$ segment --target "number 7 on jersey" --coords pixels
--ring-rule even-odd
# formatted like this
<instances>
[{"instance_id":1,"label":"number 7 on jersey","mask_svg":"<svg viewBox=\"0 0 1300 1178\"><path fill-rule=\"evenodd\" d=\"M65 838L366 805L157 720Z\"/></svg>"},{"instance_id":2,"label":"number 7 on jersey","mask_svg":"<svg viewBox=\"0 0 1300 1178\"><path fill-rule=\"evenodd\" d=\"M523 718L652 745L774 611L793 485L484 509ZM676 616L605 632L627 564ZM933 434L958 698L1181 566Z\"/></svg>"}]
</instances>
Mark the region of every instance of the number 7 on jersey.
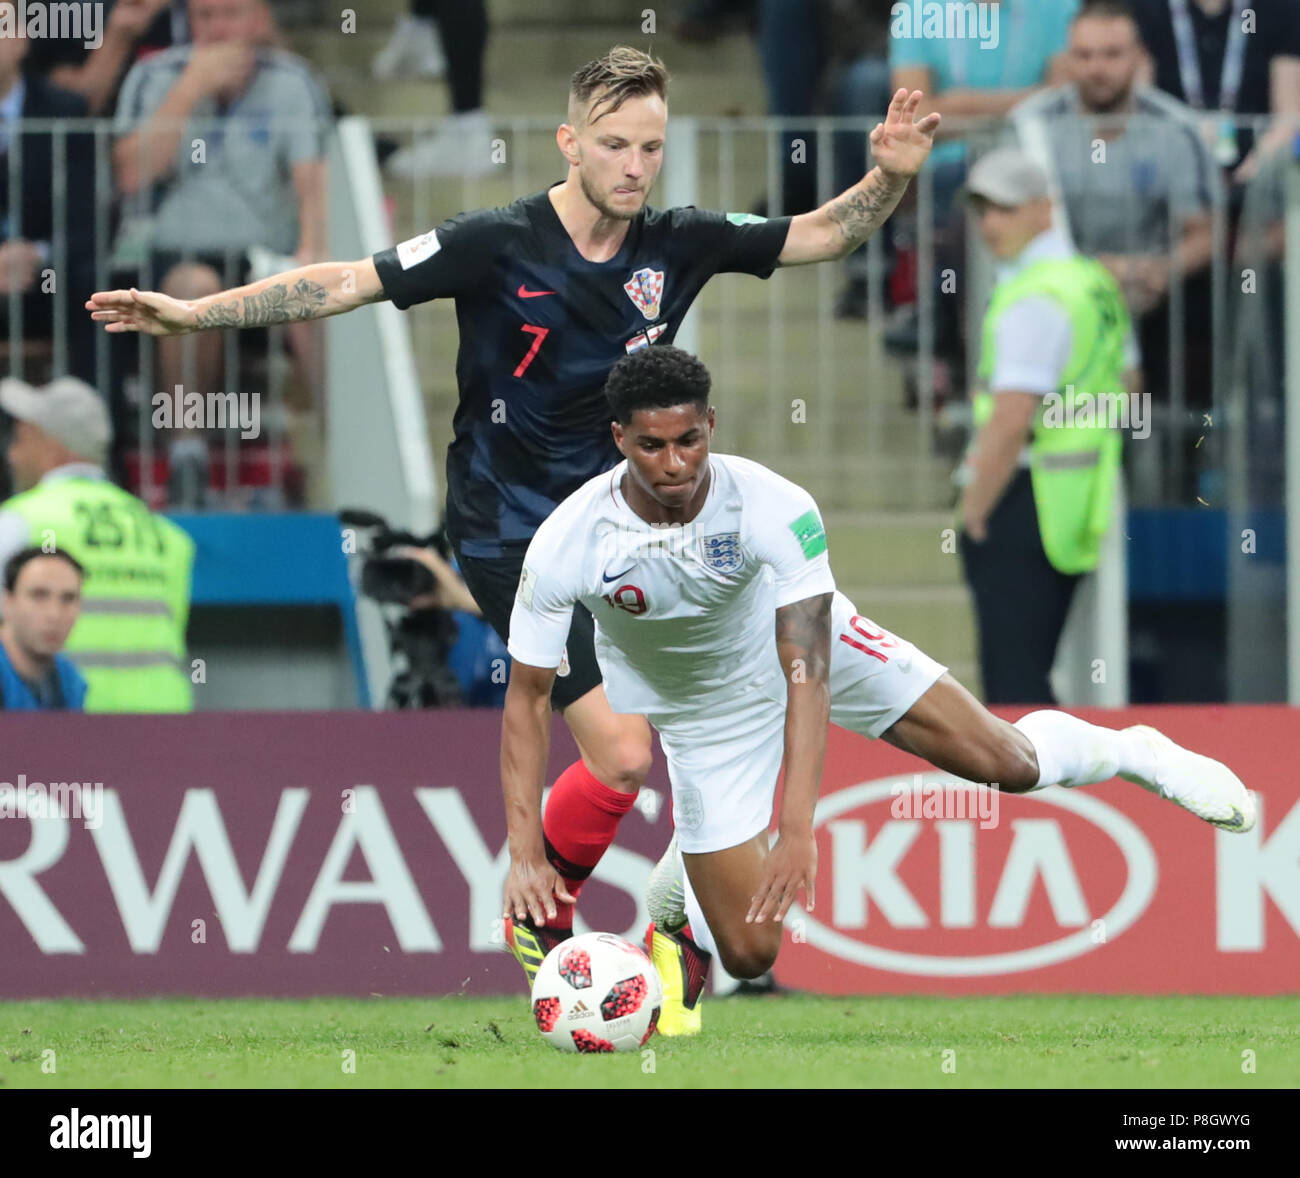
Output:
<instances>
[{"instance_id":1,"label":"number 7 on jersey","mask_svg":"<svg viewBox=\"0 0 1300 1178\"><path fill-rule=\"evenodd\" d=\"M543 342L551 328L525 324L521 326L521 331L535 335L535 339L528 351L514 371L513 376L517 378L522 377L524 373L538 352Z\"/></svg>"}]
</instances>

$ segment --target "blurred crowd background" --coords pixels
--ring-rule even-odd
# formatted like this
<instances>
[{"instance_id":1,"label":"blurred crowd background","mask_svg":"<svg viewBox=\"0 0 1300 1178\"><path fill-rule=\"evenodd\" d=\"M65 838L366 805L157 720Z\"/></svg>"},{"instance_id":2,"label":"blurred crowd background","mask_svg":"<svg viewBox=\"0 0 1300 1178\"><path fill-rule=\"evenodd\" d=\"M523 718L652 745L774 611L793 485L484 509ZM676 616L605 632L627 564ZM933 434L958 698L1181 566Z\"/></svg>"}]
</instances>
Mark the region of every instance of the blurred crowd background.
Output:
<instances>
[{"instance_id":1,"label":"blurred crowd background","mask_svg":"<svg viewBox=\"0 0 1300 1178\"><path fill-rule=\"evenodd\" d=\"M100 38L0 36L0 346L5 354L6 496L91 467L117 490L101 504L59 504L93 549L126 543L165 590L109 615L85 592L79 621L1 628L12 664L53 643L92 680L90 709L499 703L505 651L475 616L438 539L403 518L353 524L341 545L357 586L367 550L420 562L429 580L383 606L394 691L363 685L364 643L347 594L311 589L312 568L276 521L378 506L342 499L325 454L333 447L325 323L152 340L97 332L82 307L91 290L133 285L191 299L337 253L338 128L359 116L373 145L389 242L410 237L463 209L503 204L564 177L554 141L572 71L619 42L654 51L671 69L668 163L653 204L678 202L769 215L807 211L853 184L871 166L866 137L896 87L920 88L945 122L929 165L883 233L840 265L787 272L764 284L728 276L705 291L686 339L715 372L722 450L745 453L809 487L825 511L838 581L873 618L915 641L976 689L980 678L969 596L956 557L940 542L957 494L951 474L971 429L970 390L990 269L958 194L974 159L1014 142L1043 162L1072 241L1116 276L1134 320L1152 433L1125 444L1129 553L1126 615L1132 702L1285 699L1284 218L1300 128L1300 6L1292 0L1014 0L963 8L997 10L997 37L915 35L943 4L878 0L682 0L653 7L614 0L371 0L350 10L312 0L112 0L80 6ZM404 315L438 474L456 401L453 308L431 303ZM0 505L0 558L22 557L3 604L27 577L54 601L79 569L22 554L40 543L38 518L18 527L12 501ZM216 392L237 394L225 427L188 408ZM230 589L236 555L282 588ZM150 555L163 515L193 539ZM60 413L31 401L32 387L59 398ZM75 706L50 687L36 706ZM810 408L794 430L789 405L797 396ZM383 397L380 376L355 399ZM236 407L257 405L255 427Z\"/></svg>"}]
</instances>

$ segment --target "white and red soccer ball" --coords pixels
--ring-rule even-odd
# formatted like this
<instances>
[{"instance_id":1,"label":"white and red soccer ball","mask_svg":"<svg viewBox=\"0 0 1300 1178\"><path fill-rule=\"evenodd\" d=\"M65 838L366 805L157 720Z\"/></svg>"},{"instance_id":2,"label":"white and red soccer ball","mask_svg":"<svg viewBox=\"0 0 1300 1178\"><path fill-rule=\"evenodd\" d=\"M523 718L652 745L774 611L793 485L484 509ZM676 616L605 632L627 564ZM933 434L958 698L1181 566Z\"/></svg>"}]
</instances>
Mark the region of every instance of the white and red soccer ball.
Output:
<instances>
[{"instance_id":1,"label":"white and red soccer ball","mask_svg":"<svg viewBox=\"0 0 1300 1178\"><path fill-rule=\"evenodd\" d=\"M655 1031L662 1003L662 981L648 955L638 946L611 933L589 933L570 938L553 948L540 966L532 987L532 1012L543 1037L560 1050L585 1053L631 1051L639 1049Z\"/></svg>"}]
</instances>

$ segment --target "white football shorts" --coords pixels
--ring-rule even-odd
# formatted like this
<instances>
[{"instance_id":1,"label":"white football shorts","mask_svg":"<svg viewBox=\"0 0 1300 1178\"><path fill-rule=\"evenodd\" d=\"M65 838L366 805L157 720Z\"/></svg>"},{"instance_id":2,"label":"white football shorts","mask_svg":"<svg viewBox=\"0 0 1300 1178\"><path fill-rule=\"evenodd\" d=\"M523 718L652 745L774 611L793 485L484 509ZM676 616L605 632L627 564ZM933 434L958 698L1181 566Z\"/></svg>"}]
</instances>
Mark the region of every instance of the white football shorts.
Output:
<instances>
[{"instance_id":1,"label":"white football shorts","mask_svg":"<svg viewBox=\"0 0 1300 1178\"><path fill-rule=\"evenodd\" d=\"M779 669L767 681L731 707L653 718L667 762L680 848L686 854L719 851L745 842L771 826L774 795L783 757L786 692L785 678ZM857 614L848 597L836 592L832 608L831 691L831 722L874 740L895 723L948 669L910 643Z\"/></svg>"}]
</instances>

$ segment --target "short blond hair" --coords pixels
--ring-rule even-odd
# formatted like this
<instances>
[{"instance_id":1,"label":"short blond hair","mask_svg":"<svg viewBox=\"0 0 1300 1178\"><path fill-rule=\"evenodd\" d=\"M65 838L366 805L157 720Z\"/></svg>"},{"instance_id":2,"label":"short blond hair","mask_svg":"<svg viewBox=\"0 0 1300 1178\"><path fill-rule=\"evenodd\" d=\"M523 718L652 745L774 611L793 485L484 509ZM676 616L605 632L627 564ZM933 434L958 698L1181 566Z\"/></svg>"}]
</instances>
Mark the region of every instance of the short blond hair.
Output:
<instances>
[{"instance_id":1,"label":"short blond hair","mask_svg":"<svg viewBox=\"0 0 1300 1178\"><path fill-rule=\"evenodd\" d=\"M629 98L656 95L665 101L669 74L664 64L651 55L627 46L616 46L602 57L587 63L571 75L567 119L575 127L587 122L598 107L604 107L601 115L617 111ZM593 97L598 98L589 111L586 107Z\"/></svg>"}]
</instances>

